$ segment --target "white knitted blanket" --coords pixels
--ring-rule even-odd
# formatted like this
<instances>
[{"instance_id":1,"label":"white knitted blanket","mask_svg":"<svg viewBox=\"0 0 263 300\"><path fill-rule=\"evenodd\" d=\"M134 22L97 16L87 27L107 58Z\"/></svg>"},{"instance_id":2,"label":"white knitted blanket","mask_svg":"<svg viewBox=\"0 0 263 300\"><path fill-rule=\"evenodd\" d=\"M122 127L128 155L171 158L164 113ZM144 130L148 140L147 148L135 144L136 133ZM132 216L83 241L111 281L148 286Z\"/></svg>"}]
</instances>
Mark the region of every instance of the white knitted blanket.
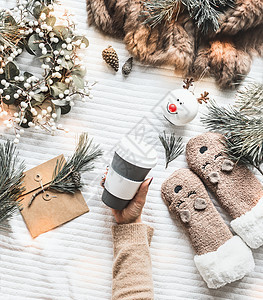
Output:
<instances>
[{"instance_id":1,"label":"white knitted blanket","mask_svg":"<svg viewBox=\"0 0 263 300\"><path fill-rule=\"evenodd\" d=\"M111 160L114 147L120 138L131 131L139 133L144 137L145 141L154 145L158 153L158 164L149 175L154 177L143 214L143 221L156 228L151 246L155 299L160 300L195 299L207 300L211 299L263 299L263 248L253 250L256 266L255 271L239 281L228 285L218 290L209 290L201 278L193 262L194 253L186 235L170 215L160 196L160 187L165 178L176 169L187 166L183 154L165 169L164 151L157 137L164 129L168 132L175 131L178 136L182 135L185 143L192 137L205 131L200 120L201 113L205 111L205 105L201 105L199 115L192 123L182 128L174 128L163 119L158 104L168 91L183 86L180 74L176 75L172 69L143 66L135 61L133 70L128 78L123 78L121 71L116 74L102 61L101 51L111 44L118 52L121 64L129 57L122 42L102 35L92 28L88 28L85 4L85 0L61 0L62 4L75 16L77 27L91 40L84 62L88 69L87 79L99 80L93 91L94 98L85 102L77 102L72 111L61 119L61 123L70 129L70 134L58 133L55 137L42 132L35 132L27 130L18 146L21 158L25 159L27 170L60 154L70 155L74 149L76 134L85 131L89 132L104 151L104 157L96 165L95 171L84 175L85 186L83 194L90 208L90 212L54 230L44 234L33 240L30 236L25 224L18 212L10 222L11 228L8 232L0 231L0 299L22 300L37 299L45 300L66 299L109 300L111 296L111 272L113 256L111 230L113 219L111 212L100 200L102 192L99 183L104 170ZM234 92L220 91L211 79L205 79L196 86L195 92L197 96L206 89L219 104L233 103ZM263 60L256 59L248 79L263 81ZM39 69L26 57L21 69L34 72ZM1 124L0 129L0 141L12 136L11 131L4 131ZM12 6L12 0L0 0L0 7ZM216 204L224 219L229 223L229 219Z\"/></svg>"}]
</instances>

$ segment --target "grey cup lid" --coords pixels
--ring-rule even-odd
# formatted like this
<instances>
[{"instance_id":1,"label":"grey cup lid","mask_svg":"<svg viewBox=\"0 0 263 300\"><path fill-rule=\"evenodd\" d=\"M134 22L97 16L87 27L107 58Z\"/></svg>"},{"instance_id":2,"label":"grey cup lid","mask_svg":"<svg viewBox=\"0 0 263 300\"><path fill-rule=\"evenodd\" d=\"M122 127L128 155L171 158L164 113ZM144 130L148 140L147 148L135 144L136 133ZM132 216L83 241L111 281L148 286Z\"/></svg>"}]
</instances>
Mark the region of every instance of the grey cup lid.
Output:
<instances>
[{"instance_id":1,"label":"grey cup lid","mask_svg":"<svg viewBox=\"0 0 263 300\"><path fill-rule=\"evenodd\" d=\"M118 145L116 152L119 156L128 162L135 165L143 168L147 168L151 169L152 168L157 164L157 154L156 152L152 146L144 142L140 136L136 137L131 135L130 136L126 136L122 138L122 139Z\"/></svg>"}]
</instances>

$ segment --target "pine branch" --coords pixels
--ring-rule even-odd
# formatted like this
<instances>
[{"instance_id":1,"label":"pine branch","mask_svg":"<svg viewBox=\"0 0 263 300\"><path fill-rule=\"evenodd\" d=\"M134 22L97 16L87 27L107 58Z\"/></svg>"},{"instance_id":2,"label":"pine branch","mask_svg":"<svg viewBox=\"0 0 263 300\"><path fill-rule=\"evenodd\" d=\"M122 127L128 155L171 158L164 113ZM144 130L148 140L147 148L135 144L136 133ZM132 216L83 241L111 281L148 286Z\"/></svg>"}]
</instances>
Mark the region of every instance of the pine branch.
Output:
<instances>
[{"instance_id":1,"label":"pine branch","mask_svg":"<svg viewBox=\"0 0 263 300\"><path fill-rule=\"evenodd\" d=\"M203 33L207 33L209 31L215 31L219 29L219 17L224 11L230 7L233 7L235 0L151 0L149 1L145 0L143 3L145 10L143 13L148 16L144 22L144 23L148 23L153 27L160 23L164 21L170 22L174 18L176 21L180 13L186 7L190 16L195 22L198 28L200 28Z\"/></svg>"},{"instance_id":2,"label":"pine branch","mask_svg":"<svg viewBox=\"0 0 263 300\"><path fill-rule=\"evenodd\" d=\"M13 143L7 140L6 144L0 145L0 222L10 217L15 210L19 205L17 202L17 200L22 193L24 189L22 187L23 172L25 167L23 163L19 163L18 161L15 147Z\"/></svg>"},{"instance_id":3,"label":"pine branch","mask_svg":"<svg viewBox=\"0 0 263 300\"><path fill-rule=\"evenodd\" d=\"M22 38L23 37L20 32L20 28L19 26L12 16L5 11L1 11L0 14L0 44L6 46L6 48L14 48Z\"/></svg>"},{"instance_id":4,"label":"pine branch","mask_svg":"<svg viewBox=\"0 0 263 300\"><path fill-rule=\"evenodd\" d=\"M80 180L80 172L91 171L94 167L93 161L102 155L102 151L98 147L98 145L94 145L92 140L89 139L87 133L81 134L79 139L78 144L72 157L65 163L63 159L58 160L54 169L52 182L44 189L45 191L51 189L55 190L59 192L69 193L73 194L82 187ZM43 192L43 190L41 190L34 194L31 199L28 206L30 207L37 195Z\"/></svg>"},{"instance_id":5,"label":"pine branch","mask_svg":"<svg viewBox=\"0 0 263 300\"><path fill-rule=\"evenodd\" d=\"M145 11L142 12L147 15L149 15L148 16L144 22L144 24L148 24L148 23L153 27L164 21L170 22L174 15L176 20L181 10L181 0L153 0L151 1L145 1L144 4Z\"/></svg>"},{"instance_id":6,"label":"pine branch","mask_svg":"<svg viewBox=\"0 0 263 300\"><path fill-rule=\"evenodd\" d=\"M232 105L227 108L217 106L215 102L210 102L212 103L208 106L209 112L201 119L208 129L222 133L226 138L226 147L228 155L234 160L243 162L244 164L251 165L260 170L263 162L263 116L258 116L252 114L249 115L240 109L234 108ZM251 114L254 109L254 108L249 110Z\"/></svg>"},{"instance_id":7,"label":"pine branch","mask_svg":"<svg viewBox=\"0 0 263 300\"><path fill-rule=\"evenodd\" d=\"M248 115L257 116L262 116L263 110L263 84L261 83L251 83L246 87L242 90L238 92L236 104L240 111Z\"/></svg>"},{"instance_id":8,"label":"pine branch","mask_svg":"<svg viewBox=\"0 0 263 300\"><path fill-rule=\"evenodd\" d=\"M187 8L190 15L195 21L197 27L201 29L204 34L211 30L215 31L219 29L219 18L220 14L230 7L233 7L235 0L182 0L182 2Z\"/></svg>"},{"instance_id":9,"label":"pine branch","mask_svg":"<svg viewBox=\"0 0 263 300\"><path fill-rule=\"evenodd\" d=\"M159 138L165 150L166 160L166 169L168 166L168 164L178 157L180 155L183 153L183 148L182 137L179 137L176 141L175 134L173 133L170 135L166 135L165 131L164 130L163 135L159 135Z\"/></svg>"}]
</instances>

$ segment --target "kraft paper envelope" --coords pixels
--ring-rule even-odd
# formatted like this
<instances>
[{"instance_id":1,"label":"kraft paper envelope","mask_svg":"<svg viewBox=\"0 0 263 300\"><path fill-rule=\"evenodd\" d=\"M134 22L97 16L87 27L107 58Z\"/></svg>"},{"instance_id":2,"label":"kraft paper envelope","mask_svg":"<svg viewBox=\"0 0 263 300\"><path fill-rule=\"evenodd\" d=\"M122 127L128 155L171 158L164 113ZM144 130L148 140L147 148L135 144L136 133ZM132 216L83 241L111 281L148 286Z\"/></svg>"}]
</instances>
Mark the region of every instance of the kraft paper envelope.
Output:
<instances>
[{"instance_id":1,"label":"kraft paper envelope","mask_svg":"<svg viewBox=\"0 0 263 300\"><path fill-rule=\"evenodd\" d=\"M25 189L26 189L20 199L22 208L21 213L31 235L34 238L41 234L61 225L89 211L89 209L80 191L73 194L63 193L53 190L48 190L43 193L40 193L34 200L31 206L27 207L33 195L41 189L41 182L44 189L52 180L53 174L57 161L61 159L65 160L63 155L61 155L25 172L24 183Z\"/></svg>"}]
</instances>

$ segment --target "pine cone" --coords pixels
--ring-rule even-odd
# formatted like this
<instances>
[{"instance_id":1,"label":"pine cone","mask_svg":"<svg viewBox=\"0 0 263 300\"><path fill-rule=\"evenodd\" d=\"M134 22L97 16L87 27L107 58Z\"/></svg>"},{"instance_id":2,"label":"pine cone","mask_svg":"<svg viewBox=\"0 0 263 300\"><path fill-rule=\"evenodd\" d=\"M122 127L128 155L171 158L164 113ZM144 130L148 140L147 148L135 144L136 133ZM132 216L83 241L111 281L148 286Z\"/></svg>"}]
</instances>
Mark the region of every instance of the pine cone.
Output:
<instances>
[{"instance_id":1,"label":"pine cone","mask_svg":"<svg viewBox=\"0 0 263 300\"><path fill-rule=\"evenodd\" d=\"M108 64L117 72L119 68L119 60L118 56L116 52L112 47L113 46L109 46L109 47L103 50L102 52L102 56L106 63Z\"/></svg>"},{"instance_id":2,"label":"pine cone","mask_svg":"<svg viewBox=\"0 0 263 300\"><path fill-rule=\"evenodd\" d=\"M81 174L79 172L75 171L73 172L72 172L71 176L72 180L76 187L80 187L81 185Z\"/></svg>"},{"instance_id":3,"label":"pine cone","mask_svg":"<svg viewBox=\"0 0 263 300\"><path fill-rule=\"evenodd\" d=\"M130 73L132 69L133 61L133 57L130 57L124 64L122 68L122 71L123 75L128 76Z\"/></svg>"}]
</instances>

